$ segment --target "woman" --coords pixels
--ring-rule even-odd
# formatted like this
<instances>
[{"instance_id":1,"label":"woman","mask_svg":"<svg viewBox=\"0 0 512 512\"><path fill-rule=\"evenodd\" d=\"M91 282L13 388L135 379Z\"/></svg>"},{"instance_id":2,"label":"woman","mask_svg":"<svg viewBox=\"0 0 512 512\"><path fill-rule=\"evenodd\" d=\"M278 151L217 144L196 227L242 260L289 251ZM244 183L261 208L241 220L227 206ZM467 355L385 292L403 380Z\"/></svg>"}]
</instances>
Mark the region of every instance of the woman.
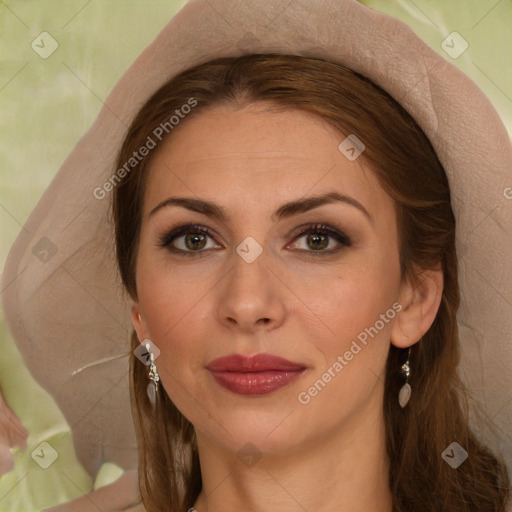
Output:
<instances>
[{"instance_id":1,"label":"woman","mask_svg":"<svg viewBox=\"0 0 512 512\"><path fill-rule=\"evenodd\" d=\"M459 305L454 222L447 179L429 141L411 117L384 92L359 75L323 60L272 54L215 60L174 77L145 104L129 129L117 161L118 170L155 137L174 111L185 115L113 190L118 262L123 282L135 303L132 311L134 355L141 342L150 340L160 350L156 365L161 385L154 411L147 393L148 369L132 355L133 410L137 423L143 504L148 511L192 507L197 510L264 510L268 503L286 510L498 510L504 508L506 471L468 429L455 370L459 355L455 314ZM455 472L440 455L455 440L471 455ZM408 363L413 390L408 404L400 403L402 351L410 348ZM352 133L365 147L359 158L344 153L343 143Z\"/></svg>"},{"instance_id":2,"label":"woman","mask_svg":"<svg viewBox=\"0 0 512 512\"><path fill-rule=\"evenodd\" d=\"M471 170L477 163L462 157L475 130L465 126L470 117L449 106L442 79L460 80L470 94L479 94L401 25L351 2L335 2L306 13L295 3L277 17L270 3L257 11L227 2L214 22L208 7L192 1L173 25L197 41L195 49L168 30L159 42L180 41L172 53L179 63L153 71L151 87L128 76L133 92L159 89L133 119L133 104L120 119L131 123L114 166L108 167L120 136L107 130L115 121L96 125L96 138L108 132L108 155L92 196L101 202L111 191L119 272L131 298L133 410L138 439L141 494L145 510L283 509L288 510L504 510L509 481L499 453L488 448L470 428L456 368L459 358L457 314L459 298L454 208L457 212L458 237L470 234L472 175L460 179L464 161ZM252 21L252 36L238 40L243 58L212 59L241 51L223 50L233 35L230 20ZM479 115L489 114L499 161L510 164L510 148L494 114L484 102ZM278 21L277 42L267 25L271 12ZM450 139L453 122L465 137L456 144ZM118 114L122 96L113 96L107 106ZM206 54L200 28L212 28ZM305 38L304 27L322 27L322 31ZM415 57L423 52L425 68L413 65ZM400 104L364 76L388 89ZM87 247L89 261L103 258ZM471 313L473 296L463 298ZM150 65L157 52L145 55ZM451 191L444 170L454 182ZM504 176L510 167L497 167Z\"/></svg>"}]
</instances>

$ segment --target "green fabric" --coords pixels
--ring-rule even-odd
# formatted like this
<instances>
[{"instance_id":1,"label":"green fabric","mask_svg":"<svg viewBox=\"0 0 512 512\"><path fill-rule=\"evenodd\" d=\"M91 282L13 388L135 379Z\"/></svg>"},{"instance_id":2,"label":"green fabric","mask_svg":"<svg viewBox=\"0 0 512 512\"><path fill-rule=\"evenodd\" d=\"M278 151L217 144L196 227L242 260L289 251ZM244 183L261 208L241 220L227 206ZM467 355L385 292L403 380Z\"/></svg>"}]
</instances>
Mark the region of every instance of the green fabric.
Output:
<instances>
[{"instance_id":1,"label":"green fabric","mask_svg":"<svg viewBox=\"0 0 512 512\"><path fill-rule=\"evenodd\" d=\"M10 247L26 219L65 158L96 117L107 94L135 58L153 39L186 0L104 0L100 1L40 0L36 3L22 0L0 2L0 114L3 126L0 136L0 223L2 268ZM34 512L80 496L96 487L110 483L122 473L114 464L105 464L94 483L78 462L74 453L69 427L52 398L31 377L3 321L0 326L0 385L7 401L30 433L26 451L15 450L15 469L0 478L0 512ZM477 82L499 111L510 133L512 129L512 2L493 0L364 0L365 5L404 20L431 46L446 57L440 43L452 32L457 31L469 45L464 53L452 61ZM30 45L45 30L58 42L58 49L46 59L41 58ZM49 468L43 469L35 462L41 442L47 442L59 456Z\"/></svg>"}]
</instances>

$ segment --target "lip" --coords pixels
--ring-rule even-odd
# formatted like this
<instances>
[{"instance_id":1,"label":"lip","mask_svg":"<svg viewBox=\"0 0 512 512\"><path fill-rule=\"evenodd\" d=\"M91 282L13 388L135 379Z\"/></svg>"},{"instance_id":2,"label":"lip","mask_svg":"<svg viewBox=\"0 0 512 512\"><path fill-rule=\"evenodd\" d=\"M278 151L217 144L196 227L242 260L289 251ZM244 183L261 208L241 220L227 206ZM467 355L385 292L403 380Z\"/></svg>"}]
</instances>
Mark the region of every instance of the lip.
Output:
<instances>
[{"instance_id":1,"label":"lip","mask_svg":"<svg viewBox=\"0 0 512 512\"><path fill-rule=\"evenodd\" d=\"M219 358L209 363L206 367L211 373L216 382L226 389L235 393L245 395L265 395L287 386L300 377L306 369L305 365L268 354L260 354L250 357L237 354Z\"/></svg>"}]
</instances>

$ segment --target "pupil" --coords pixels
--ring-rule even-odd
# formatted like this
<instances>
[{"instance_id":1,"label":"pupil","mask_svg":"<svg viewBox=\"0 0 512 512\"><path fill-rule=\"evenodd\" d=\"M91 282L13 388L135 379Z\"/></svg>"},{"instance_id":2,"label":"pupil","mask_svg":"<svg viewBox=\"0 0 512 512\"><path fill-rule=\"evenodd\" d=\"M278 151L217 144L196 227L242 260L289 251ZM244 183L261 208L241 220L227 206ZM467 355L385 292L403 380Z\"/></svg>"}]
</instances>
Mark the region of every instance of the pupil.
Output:
<instances>
[{"instance_id":1,"label":"pupil","mask_svg":"<svg viewBox=\"0 0 512 512\"><path fill-rule=\"evenodd\" d=\"M200 249L204 247L204 235L195 233L197 234L188 235L185 240L186 246L190 249ZM188 242L190 242L190 246L189 244Z\"/></svg>"},{"instance_id":2,"label":"pupil","mask_svg":"<svg viewBox=\"0 0 512 512\"><path fill-rule=\"evenodd\" d=\"M326 235L320 234L315 234L313 235L309 235L307 241L308 239L308 243L313 241L313 244L318 244L318 242L322 243L312 248L316 250L325 248L328 244Z\"/></svg>"}]
</instances>

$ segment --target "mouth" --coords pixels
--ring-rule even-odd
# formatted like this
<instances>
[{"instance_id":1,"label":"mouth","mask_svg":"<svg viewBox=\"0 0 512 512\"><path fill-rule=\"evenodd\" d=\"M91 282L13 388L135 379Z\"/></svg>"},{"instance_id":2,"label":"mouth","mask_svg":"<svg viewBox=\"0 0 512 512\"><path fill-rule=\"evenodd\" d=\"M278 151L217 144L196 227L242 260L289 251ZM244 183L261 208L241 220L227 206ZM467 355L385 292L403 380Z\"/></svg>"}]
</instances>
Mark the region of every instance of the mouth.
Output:
<instances>
[{"instance_id":1,"label":"mouth","mask_svg":"<svg viewBox=\"0 0 512 512\"><path fill-rule=\"evenodd\" d=\"M300 377L307 370L305 365L267 354L260 354L250 357L235 354L217 359L209 363L206 367L210 372L217 383L232 392L244 395L265 395L289 385Z\"/></svg>"}]
</instances>

